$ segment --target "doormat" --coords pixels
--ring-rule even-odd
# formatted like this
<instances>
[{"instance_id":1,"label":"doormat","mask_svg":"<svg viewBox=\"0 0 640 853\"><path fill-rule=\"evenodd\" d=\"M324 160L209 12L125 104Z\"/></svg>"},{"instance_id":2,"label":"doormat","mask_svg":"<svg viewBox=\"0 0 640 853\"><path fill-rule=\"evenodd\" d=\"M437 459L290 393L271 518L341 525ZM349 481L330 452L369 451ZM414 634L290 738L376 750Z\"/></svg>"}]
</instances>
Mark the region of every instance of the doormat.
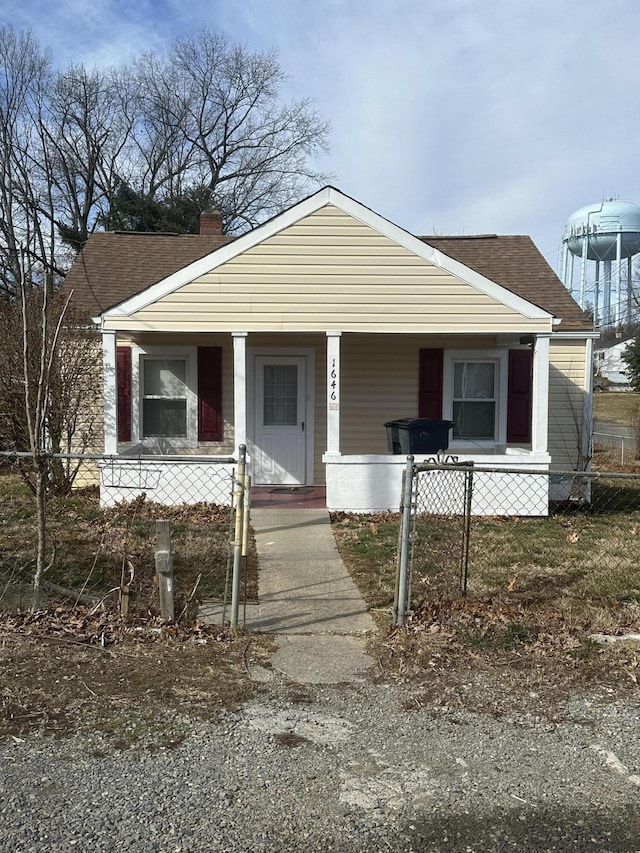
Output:
<instances>
[{"instance_id":1,"label":"doormat","mask_svg":"<svg viewBox=\"0 0 640 853\"><path fill-rule=\"evenodd\" d=\"M270 493L285 494L309 494L313 492L313 487L298 487L294 486L288 487L284 486L270 489Z\"/></svg>"}]
</instances>

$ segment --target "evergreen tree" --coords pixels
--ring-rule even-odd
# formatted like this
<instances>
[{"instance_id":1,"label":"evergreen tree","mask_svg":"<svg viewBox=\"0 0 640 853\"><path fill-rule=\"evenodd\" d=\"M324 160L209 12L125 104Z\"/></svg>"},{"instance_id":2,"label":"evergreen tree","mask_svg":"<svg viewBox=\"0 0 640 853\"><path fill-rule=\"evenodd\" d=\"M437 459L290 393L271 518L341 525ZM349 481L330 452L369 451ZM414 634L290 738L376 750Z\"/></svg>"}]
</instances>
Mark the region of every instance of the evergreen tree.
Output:
<instances>
[{"instance_id":1,"label":"evergreen tree","mask_svg":"<svg viewBox=\"0 0 640 853\"><path fill-rule=\"evenodd\" d=\"M637 392L640 392L640 336L636 336L627 346L622 355L622 360L627 364L626 373L629 378L632 389Z\"/></svg>"}]
</instances>

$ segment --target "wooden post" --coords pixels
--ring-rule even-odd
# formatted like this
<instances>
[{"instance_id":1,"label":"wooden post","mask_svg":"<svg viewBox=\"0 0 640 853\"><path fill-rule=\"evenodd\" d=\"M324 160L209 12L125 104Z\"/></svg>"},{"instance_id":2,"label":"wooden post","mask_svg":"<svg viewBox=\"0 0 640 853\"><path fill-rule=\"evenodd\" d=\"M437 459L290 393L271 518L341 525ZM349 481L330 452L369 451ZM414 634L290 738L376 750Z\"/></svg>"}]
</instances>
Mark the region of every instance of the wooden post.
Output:
<instances>
[{"instance_id":1,"label":"wooden post","mask_svg":"<svg viewBox=\"0 0 640 853\"><path fill-rule=\"evenodd\" d=\"M251 477L246 474L245 479L243 514L242 550L242 556L247 558L248 552L249 533L250 521L250 508L251 486Z\"/></svg>"},{"instance_id":2,"label":"wooden post","mask_svg":"<svg viewBox=\"0 0 640 853\"><path fill-rule=\"evenodd\" d=\"M170 523L165 520L156 520L156 542L155 561L159 592L161 617L166 621L173 621L175 616L174 607L174 594L173 567L171 550Z\"/></svg>"}]
</instances>

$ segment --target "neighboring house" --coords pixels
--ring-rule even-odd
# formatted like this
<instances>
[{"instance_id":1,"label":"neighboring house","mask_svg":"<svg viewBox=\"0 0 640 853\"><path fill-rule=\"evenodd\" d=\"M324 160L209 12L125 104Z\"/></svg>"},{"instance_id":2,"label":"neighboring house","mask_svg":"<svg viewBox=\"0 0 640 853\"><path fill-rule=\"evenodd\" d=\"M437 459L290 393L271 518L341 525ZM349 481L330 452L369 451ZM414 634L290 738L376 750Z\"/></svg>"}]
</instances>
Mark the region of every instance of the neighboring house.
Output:
<instances>
[{"instance_id":1,"label":"neighboring house","mask_svg":"<svg viewBox=\"0 0 640 853\"><path fill-rule=\"evenodd\" d=\"M455 421L449 452L483 465L546 470L580 469L585 463L590 439L593 327L527 236L415 237L334 188L325 188L242 237L94 233L68 275L65 287L74 289L77 304L93 316L101 331L104 350L105 450L124 466L162 441L170 454L228 457L247 445L254 485L326 484L327 508L360 511L398 508L404 457L389 454L384 422L401 417L445 418ZM132 496L102 483L105 503ZM210 214L204 217L209 232L217 230ZM507 512L497 499L493 512Z\"/></svg>"},{"instance_id":2,"label":"neighboring house","mask_svg":"<svg viewBox=\"0 0 640 853\"><path fill-rule=\"evenodd\" d=\"M606 386L607 390L630 390L630 380L626 373L626 363L621 356L633 339L629 338L610 345L596 348L594 354L594 368L596 375L594 386L599 390L604 390L598 386L598 376L607 380Z\"/></svg>"}]
</instances>

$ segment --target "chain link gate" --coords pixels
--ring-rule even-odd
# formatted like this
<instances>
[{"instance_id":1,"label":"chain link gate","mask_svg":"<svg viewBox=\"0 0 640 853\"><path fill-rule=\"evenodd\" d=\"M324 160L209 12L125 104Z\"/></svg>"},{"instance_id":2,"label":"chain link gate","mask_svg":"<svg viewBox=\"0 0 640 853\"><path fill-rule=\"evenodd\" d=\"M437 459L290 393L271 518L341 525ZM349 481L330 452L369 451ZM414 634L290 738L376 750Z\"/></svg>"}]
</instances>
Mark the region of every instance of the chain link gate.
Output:
<instances>
[{"instance_id":1,"label":"chain link gate","mask_svg":"<svg viewBox=\"0 0 640 853\"><path fill-rule=\"evenodd\" d=\"M596 471L552 471L533 468L487 467L443 456L418 465L408 456L404 473L393 618L396 625L404 625L413 599L450 599L467 593L467 580L472 574L510 577L521 566L531 566L546 578L562 571L584 576L586 587L609 589L608 576L617 577L629 599L638 600L638 566L640 562L640 473Z\"/></svg>"},{"instance_id":2,"label":"chain link gate","mask_svg":"<svg viewBox=\"0 0 640 853\"><path fill-rule=\"evenodd\" d=\"M408 457L403 479L396 579L393 615L395 625L404 625L412 596L416 549L426 556L425 565L439 592L443 592L442 586L453 573L459 580L459 594L466 595L467 587L474 466L473 462L458 463L454 457L444 455L416 466L413 455Z\"/></svg>"}]
</instances>

